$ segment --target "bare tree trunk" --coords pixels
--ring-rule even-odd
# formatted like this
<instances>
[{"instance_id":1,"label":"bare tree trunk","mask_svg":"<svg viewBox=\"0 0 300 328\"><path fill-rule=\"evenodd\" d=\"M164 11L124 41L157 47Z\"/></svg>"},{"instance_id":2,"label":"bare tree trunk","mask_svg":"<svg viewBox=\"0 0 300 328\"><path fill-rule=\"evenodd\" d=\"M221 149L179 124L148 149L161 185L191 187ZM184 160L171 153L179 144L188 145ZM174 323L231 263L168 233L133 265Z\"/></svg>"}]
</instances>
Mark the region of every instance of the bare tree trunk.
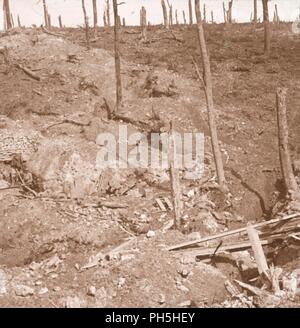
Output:
<instances>
[{"instance_id":1,"label":"bare tree trunk","mask_svg":"<svg viewBox=\"0 0 300 328\"><path fill-rule=\"evenodd\" d=\"M223 8L224 22L226 25L227 21L227 14L225 6L225 4L223 1Z\"/></svg>"},{"instance_id":2,"label":"bare tree trunk","mask_svg":"<svg viewBox=\"0 0 300 328\"><path fill-rule=\"evenodd\" d=\"M122 20L123 27L126 27L126 21L124 16Z\"/></svg>"},{"instance_id":3,"label":"bare tree trunk","mask_svg":"<svg viewBox=\"0 0 300 328\"><path fill-rule=\"evenodd\" d=\"M94 33L96 37L98 24L98 19L97 4L97 0L93 0L93 11L94 27Z\"/></svg>"},{"instance_id":4,"label":"bare tree trunk","mask_svg":"<svg viewBox=\"0 0 300 328\"><path fill-rule=\"evenodd\" d=\"M116 111L119 112L121 108L122 102L122 93L121 72L120 51L119 33L120 27L119 28L118 9L118 5L117 0L113 0L114 20L115 24L114 25L114 40L115 60L115 68L116 88Z\"/></svg>"},{"instance_id":5,"label":"bare tree trunk","mask_svg":"<svg viewBox=\"0 0 300 328\"><path fill-rule=\"evenodd\" d=\"M173 9L172 4L169 9L169 24L171 28L173 25Z\"/></svg>"},{"instance_id":6,"label":"bare tree trunk","mask_svg":"<svg viewBox=\"0 0 300 328\"><path fill-rule=\"evenodd\" d=\"M206 23L206 6L204 3L203 8L203 22Z\"/></svg>"},{"instance_id":7,"label":"bare tree trunk","mask_svg":"<svg viewBox=\"0 0 300 328\"><path fill-rule=\"evenodd\" d=\"M192 25L193 25L193 15L192 4L192 0L189 0L189 24Z\"/></svg>"},{"instance_id":8,"label":"bare tree trunk","mask_svg":"<svg viewBox=\"0 0 300 328\"><path fill-rule=\"evenodd\" d=\"M104 11L103 16L103 21L104 27L107 27L107 22L106 11Z\"/></svg>"},{"instance_id":9,"label":"bare tree trunk","mask_svg":"<svg viewBox=\"0 0 300 328\"><path fill-rule=\"evenodd\" d=\"M18 26L19 28L23 28L22 27L19 15L17 16Z\"/></svg>"},{"instance_id":10,"label":"bare tree trunk","mask_svg":"<svg viewBox=\"0 0 300 328\"><path fill-rule=\"evenodd\" d=\"M289 190L294 191L298 191L298 187L293 172L289 150L289 145L288 147L289 139L288 127L287 118L286 97L287 93L287 89L283 88L278 88L276 97L277 101L277 117L278 129L279 151L281 167L282 175L287 193Z\"/></svg>"},{"instance_id":11,"label":"bare tree trunk","mask_svg":"<svg viewBox=\"0 0 300 328\"><path fill-rule=\"evenodd\" d=\"M231 25L232 21L232 14L233 0L230 0L229 2L228 17L228 21Z\"/></svg>"},{"instance_id":12,"label":"bare tree trunk","mask_svg":"<svg viewBox=\"0 0 300 328\"><path fill-rule=\"evenodd\" d=\"M257 21L257 0L254 0L254 17L253 21L256 27Z\"/></svg>"},{"instance_id":13,"label":"bare tree trunk","mask_svg":"<svg viewBox=\"0 0 300 328\"><path fill-rule=\"evenodd\" d=\"M274 10L273 19L273 24L277 22L276 12Z\"/></svg>"},{"instance_id":14,"label":"bare tree trunk","mask_svg":"<svg viewBox=\"0 0 300 328\"><path fill-rule=\"evenodd\" d=\"M51 22L51 17L49 13L48 14L47 18L48 20L48 28L51 28L52 27Z\"/></svg>"},{"instance_id":15,"label":"bare tree trunk","mask_svg":"<svg viewBox=\"0 0 300 328\"><path fill-rule=\"evenodd\" d=\"M141 37L143 42L146 42L147 40L147 13L145 7L143 6L140 11L140 18L142 30Z\"/></svg>"},{"instance_id":16,"label":"bare tree trunk","mask_svg":"<svg viewBox=\"0 0 300 328\"><path fill-rule=\"evenodd\" d=\"M174 136L174 126L173 122L171 122L171 126L169 140L169 146L170 178L172 192L174 208L175 218L174 223L175 229L180 229L181 227L181 220L183 207L181 199L181 192L180 177L178 168L175 167L175 160L176 146Z\"/></svg>"},{"instance_id":17,"label":"bare tree trunk","mask_svg":"<svg viewBox=\"0 0 300 328\"><path fill-rule=\"evenodd\" d=\"M185 16L185 12L183 9L183 17L184 25L187 25L186 14Z\"/></svg>"},{"instance_id":18,"label":"bare tree trunk","mask_svg":"<svg viewBox=\"0 0 300 328\"><path fill-rule=\"evenodd\" d=\"M58 18L59 22L59 26L62 30L63 27L62 20L62 18L60 14Z\"/></svg>"},{"instance_id":19,"label":"bare tree trunk","mask_svg":"<svg viewBox=\"0 0 300 328\"><path fill-rule=\"evenodd\" d=\"M221 189L226 190L226 183L223 165L222 157L219 145L217 132L217 128L215 120L215 112L213 98L213 93L212 76L211 72L209 56L206 44L205 36L203 27L201 14L200 7L200 0L195 0L195 6L197 23L198 31L198 36L202 58L202 63L204 72L203 77L204 86L207 104L208 118L210 130L212 147L216 168L218 178L218 182Z\"/></svg>"},{"instance_id":20,"label":"bare tree trunk","mask_svg":"<svg viewBox=\"0 0 300 328\"><path fill-rule=\"evenodd\" d=\"M3 3L3 28L5 32L7 29L6 14L4 2Z\"/></svg>"},{"instance_id":21,"label":"bare tree trunk","mask_svg":"<svg viewBox=\"0 0 300 328\"><path fill-rule=\"evenodd\" d=\"M263 6L264 27L264 51L266 55L268 55L270 54L271 44L271 35L269 18L268 1L269 0L262 0Z\"/></svg>"},{"instance_id":22,"label":"bare tree trunk","mask_svg":"<svg viewBox=\"0 0 300 328\"><path fill-rule=\"evenodd\" d=\"M177 25L179 25L178 15L178 11L176 8L175 13L176 26Z\"/></svg>"},{"instance_id":23,"label":"bare tree trunk","mask_svg":"<svg viewBox=\"0 0 300 328\"><path fill-rule=\"evenodd\" d=\"M11 20L12 28L14 28L15 27L13 15L11 13Z\"/></svg>"},{"instance_id":24,"label":"bare tree trunk","mask_svg":"<svg viewBox=\"0 0 300 328\"><path fill-rule=\"evenodd\" d=\"M163 12L164 24L165 28L169 28L169 24L168 19L167 9L165 3L165 1L163 0L161 0L161 3Z\"/></svg>"},{"instance_id":25,"label":"bare tree trunk","mask_svg":"<svg viewBox=\"0 0 300 328\"><path fill-rule=\"evenodd\" d=\"M173 8L171 4L170 6L169 0L166 0L169 8L169 26L172 27L173 23Z\"/></svg>"},{"instance_id":26,"label":"bare tree trunk","mask_svg":"<svg viewBox=\"0 0 300 328\"><path fill-rule=\"evenodd\" d=\"M276 3L275 5L275 18L276 16L275 21L276 23L280 23L280 19L278 13L278 8Z\"/></svg>"},{"instance_id":27,"label":"bare tree trunk","mask_svg":"<svg viewBox=\"0 0 300 328\"><path fill-rule=\"evenodd\" d=\"M211 11L211 23L214 24L214 13L215 12Z\"/></svg>"},{"instance_id":28,"label":"bare tree trunk","mask_svg":"<svg viewBox=\"0 0 300 328\"><path fill-rule=\"evenodd\" d=\"M85 26L86 41L86 45L88 50L90 49L90 42L89 29L89 25L88 18L85 6L85 0L82 0L82 6L84 18Z\"/></svg>"},{"instance_id":29,"label":"bare tree trunk","mask_svg":"<svg viewBox=\"0 0 300 328\"><path fill-rule=\"evenodd\" d=\"M3 3L3 8L5 20L6 29L8 30L12 28L13 27L12 22L10 9L10 5L9 0L4 0Z\"/></svg>"},{"instance_id":30,"label":"bare tree trunk","mask_svg":"<svg viewBox=\"0 0 300 328\"><path fill-rule=\"evenodd\" d=\"M110 28L111 25L110 14L110 4L109 0L106 0L106 10L107 24Z\"/></svg>"},{"instance_id":31,"label":"bare tree trunk","mask_svg":"<svg viewBox=\"0 0 300 328\"><path fill-rule=\"evenodd\" d=\"M44 16L44 23L46 28L50 27L49 26L48 21L48 12L46 2L46 0L43 0L43 4Z\"/></svg>"}]
</instances>

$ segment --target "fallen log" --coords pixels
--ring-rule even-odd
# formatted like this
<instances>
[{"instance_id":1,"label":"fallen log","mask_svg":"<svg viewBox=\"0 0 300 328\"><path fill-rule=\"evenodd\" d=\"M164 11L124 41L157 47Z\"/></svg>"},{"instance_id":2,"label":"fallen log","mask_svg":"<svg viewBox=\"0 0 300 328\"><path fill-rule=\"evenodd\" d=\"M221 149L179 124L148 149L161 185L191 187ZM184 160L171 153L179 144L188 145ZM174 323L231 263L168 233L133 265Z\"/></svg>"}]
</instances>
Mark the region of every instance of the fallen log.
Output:
<instances>
[{"instance_id":1,"label":"fallen log","mask_svg":"<svg viewBox=\"0 0 300 328\"><path fill-rule=\"evenodd\" d=\"M90 207L97 208L104 207L114 209L119 209L126 208L130 207L126 204L117 203L106 201L99 201L98 203L94 204L84 204L83 207Z\"/></svg>"},{"instance_id":2,"label":"fallen log","mask_svg":"<svg viewBox=\"0 0 300 328\"><path fill-rule=\"evenodd\" d=\"M243 233L246 233L247 229L247 227L243 227L238 229L225 232L215 235L202 238L197 240L181 243L168 248L166 249L170 251L191 246L210 241L223 238L226 237ZM259 223L253 225L253 228L260 228L273 224L298 218L299 219L300 217L300 213L296 213L285 217Z\"/></svg>"},{"instance_id":3,"label":"fallen log","mask_svg":"<svg viewBox=\"0 0 300 328\"><path fill-rule=\"evenodd\" d=\"M41 80L41 77L37 75L32 71L26 67L21 65L22 64L16 64L16 67L20 69L26 74L33 79L39 81Z\"/></svg>"},{"instance_id":4,"label":"fallen log","mask_svg":"<svg viewBox=\"0 0 300 328\"><path fill-rule=\"evenodd\" d=\"M43 32L49 35L59 37L65 37L65 35L63 34L55 33L48 30L42 25L41 24L41 28Z\"/></svg>"},{"instance_id":5,"label":"fallen log","mask_svg":"<svg viewBox=\"0 0 300 328\"><path fill-rule=\"evenodd\" d=\"M133 125L140 129L144 132L152 133L155 132L160 133L166 126L165 122L160 118L158 114L153 111L151 119L149 122L145 122L140 120L136 120L127 116L118 113L113 109L111 107L108 102L104 97L103 100L104 102L102 106L105 109L107 113L107 117L109 120L120 121Z\"/></svg>"},{"instance_id":6,"label":"fallen log","mask_svg":"<svg viewBox=\"0 0 300 328\"><path fill-rule=\"evenodd\" d=\"M78 126L90 126L91 122L90 120L88 123L84 123L69 119L65 119L60 122L56 123L55 123L45 128L46 130L52 128L52 127L64 124L72 124Z\"/></svg>"}]
</instances>

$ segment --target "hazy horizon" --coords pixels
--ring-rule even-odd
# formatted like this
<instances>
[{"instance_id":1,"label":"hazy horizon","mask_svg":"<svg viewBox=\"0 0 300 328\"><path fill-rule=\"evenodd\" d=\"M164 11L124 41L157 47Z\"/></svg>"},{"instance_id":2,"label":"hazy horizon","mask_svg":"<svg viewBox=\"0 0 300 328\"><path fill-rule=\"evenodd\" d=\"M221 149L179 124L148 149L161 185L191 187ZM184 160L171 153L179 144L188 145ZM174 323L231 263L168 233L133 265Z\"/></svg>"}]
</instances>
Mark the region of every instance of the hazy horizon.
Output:
<instances>
[{"instance_id":1,"label":"hazy horizon","mask_svg":"<svg viewBox=\"0 0 300 328\"><path fill-rule=\"evenodd\" d=\"M147 20L154 24L159 24L163 22L161 4L161 0L125 0L125 4L121 5L119 10L121 18L125 17L127 25L139 25L139 13L141 6L145 6L147 10ZM83 18L81 0L47 0L48 10L51 16L53 26L58 26L58 16L61 15L64 25L72 27L79 25L83 25ZM11 10L16 26L17 22L17 15L20 15L21 24L27 26L31 26L32 24L39 25L43 24L43 9L42 0L10 0ZM293 21L299 16L300 0L270 0L269 4L270 14L270 18L272 21L275 4L277 4L280 18L285 21ZM253 0L235 0L233 7L233 18L238 22L249 22L251 14L253 10ZM201 0L201 6L206 3L207 16L210 21L210 12L214 11L214 20L217 22L223 22L223 11L222 6L223 0ZM183 18L182 11L185 10L188 19L188 0L169 0L173 7L178 10L179 23L183 23ZM104 0L98 0L98 14L99 25L103 27L103 20ZM88 14L91 24L93 19L92 4L92 0L85 0ZM258 0L258 16L262 19L262 1ZM1 9L0 20L0 28L3 29L3 12ZM0 0L1 8L3 8L3 0ZM224 1L228 4L228 0Z\"/></svg>"}]
</instances>

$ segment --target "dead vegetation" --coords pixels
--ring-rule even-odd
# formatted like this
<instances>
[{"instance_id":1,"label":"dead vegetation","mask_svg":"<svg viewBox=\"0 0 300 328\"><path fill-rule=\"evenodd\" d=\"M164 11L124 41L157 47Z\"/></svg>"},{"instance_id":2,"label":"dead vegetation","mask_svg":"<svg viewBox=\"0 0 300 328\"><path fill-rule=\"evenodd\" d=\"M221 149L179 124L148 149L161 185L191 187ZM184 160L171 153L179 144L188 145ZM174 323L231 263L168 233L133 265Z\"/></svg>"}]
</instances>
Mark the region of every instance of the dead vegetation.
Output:
<instances>
[{"instance_id":1,"label":"dead vegetation","mask_svg":"<svg viewBox=\"0 0 300 328\"><path fill-rule=\"evenodd\" d=\"M197 27L175 26L173 22L173 7L162 0L167 31L146 25L146 9L141 9L141 28L121 28L117 1L113 1L115 24L114 31L110 30L109 0L105 16L105 29L99 29L94 16L94 41L89 39L90 31L83 2L85 30L52 29L45 1L45 27L10 31L0 37L0 77L5 98L0 106L0 232L0 306L106 307L129 306L178 307L271 307L299 305L299 242L300 238L299 151L298 114L293 112L293 104L299 104L296 63L299 40L293 37L284 23L279 30L274 57L264 55L263 43L267 39L260 30L252 37L253 26L244 25L238 32L235 25L209 25L202 21L200 3L196 0ZM104 169L95 165L99 149L104 146L96 137L102 132L109 132L119 138L119 124L126 125L130 132L143 132L148 139L152 133L166 133L169 137L173 131L203 131L208 135L205 139L205 172L201 179L187 180L188 170L177 170L171 157L167 168ZM232 23L232 0L229 9L224 11L226 22ZM273 75L290 90L280 88L275 92ZM159 54L151 47L154 40L163 51ZM174 141L171 137L169 147L174 151ZM201 53L202 62L194 60ZM286 63L287 50L291 62ZM190 25L194 24L190 10ZM149 62L143 62L148 54Z\"/></svg>"}]
</instances>

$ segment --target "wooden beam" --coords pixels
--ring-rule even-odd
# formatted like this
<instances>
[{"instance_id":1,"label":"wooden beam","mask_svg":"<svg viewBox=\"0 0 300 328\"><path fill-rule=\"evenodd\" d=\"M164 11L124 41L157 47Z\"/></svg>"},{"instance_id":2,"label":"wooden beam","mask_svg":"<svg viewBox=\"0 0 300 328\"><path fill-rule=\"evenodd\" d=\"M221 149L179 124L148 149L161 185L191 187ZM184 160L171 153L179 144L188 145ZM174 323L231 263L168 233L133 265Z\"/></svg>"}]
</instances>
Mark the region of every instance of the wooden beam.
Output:
<instances>
[{"instance_id":1,"label":"wooden beam","mask_svg":"<svg viewBox=\"0 0 300 328\"><path fill-rule=\"evenodd\" d=\"M247 232L252 248L254 255L255 260L257 265L259 274L263 275L268 277L269 271L269 270L267 262L258 233L256 229L252 226L248 226L250 227L247 227Z\"/></svg>"},{"instance_id":2,"label":"wooden beam","mask_svg":"<svg viewBox=\"0 0 300 328\"><path fill-rule=\"evenodd\" d=\"M182 210L183 208L181 198L181 189L179 171L177 167L176 169L176 146L174 134L175 133L174 128L174 124L175 123L171 122L171 126L169 140L169 150L170 172L170 178L173 200L175 217L174 224L176 229L180 230L181 226Z\"/></svg>"},{"instance_id":3,"label":"wooden beam","mask_svg":"<svg viewBox=\"0 0 300 328\"><path fill-rule=\"evenodd\" d=\"M182 243L172 246L167 249L169 251L178 249L203 243L206 242L227 237L234 235L245 233L247 231L247 227L242 227L244 228L241 228L225 232L211 236L209 236L199 239L192 241ZM299 220L300 216L300 213L296 213L285 217L283 218L274 219L269 221L266 221L252 225L255 228L261 228L269 225L279 223L277 222L282 222L298 218Z\"/></svg>"},{"instance_id":4,"label":"wooden beam","mask_svg":"<svg viewBox=\"0 0 300 328\"><path fill-rule=\"evenodd\" d=\"M287 117L287 109L286 102L287 88L278 88L276 96L277 108L278 139L281 169L284 183L286 191L287 192L291 191L296 192L298 191L298 186L294 176L289 148L289 135Z\"/></svg>"}]
</instances>

